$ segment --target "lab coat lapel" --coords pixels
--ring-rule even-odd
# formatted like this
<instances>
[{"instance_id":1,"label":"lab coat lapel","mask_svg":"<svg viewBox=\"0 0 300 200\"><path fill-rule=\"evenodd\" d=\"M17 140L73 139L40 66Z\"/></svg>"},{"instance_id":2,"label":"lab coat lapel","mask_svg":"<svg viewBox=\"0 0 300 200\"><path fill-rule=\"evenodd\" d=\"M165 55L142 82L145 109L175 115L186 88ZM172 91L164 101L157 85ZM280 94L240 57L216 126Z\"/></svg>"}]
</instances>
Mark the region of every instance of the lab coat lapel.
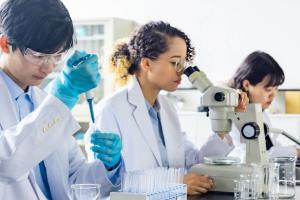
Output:
<instances>
[{"instance_id":1,"label":"lab coat lapel","mask_svg":"<svg viewBox=\"0 0 300 200\"><path fill-rule=\"evenodd\" d=\"M58 153L54 152L44 159L45 168L46 168L47 177L51 192L51 195L53 199L67 199L69 198L65 192L69 190L69 189L65 187L69 183L64 183L62 182L66 179L63 179L63 174L57 174L65 170L62 169L58 170L58 168L61 168L60 161ZM34 86L33 91L33 98L35 109L40 105L45 98L47 94L46 92Z\"/></svg>"},{"instance_id":2,"label":"lab coat lapel","mask_svg":"<svg viewBox=\"0 0 300 200\"><path fill-rule=\"evenodd\" d=\"M35 87L33 87L32 98L33 103L34 105L34 109L36 109L42 102L46 97L47 95L47 93L39 88Z\"/></svg>"},{"instance_id":3,"label":"lab coat lapel","mask_svg":"<svg viewBox=\"0 0 300 200\"><path fill-rule=\"evenodd\" d=\"M160 153L156 138L151 121L146 105L145 99L142 93L142 91L138 82L136 78L134 78L128 88L128 99L129 103L133 105L135 108L133 111L133 116L148 146L151 150L154 156L159 164L159 166L162 166L162 162Z\"/></svg>"},{"instance_id":4,"label":"lab coat lapel","mask_svg":"<svg viewBox=\"0 0 300 200\"><path fill-rule=\"evenodd\" d=\"M185 155L184 148L180 145L183 145L183 137L181 133L180 126L176 121L176 116L172 116L178 114L176 113L172 113L168 110L166 105L163 104L166 103L159 98L161 97L158 97L158 101L160 102L160 119L164 136L169 164L170 167L184 167L185 165Z\"/></svg>"},{"instance_id":5,"label":"lab coat lapel","mask_svg":"<svg viewBox=\"0 0 300 200\"><path fill-rule=\"evenodd\" d=\"M17 124L18 122L17 112L14 105L13 104L13 100L11 97L7 87L4 80L3 79L1 75L0 77L0 100L1 110L0 121L0 125L3 130L7 129Z\"/></svg>"},{"instance_id":6,"label":"lab coat lapel","mask_svg":"<svg viewBox=\"0 0 300 200\"><path fill-rule=\"evenodd\" d=\"M44 160L45 165L46 169L47 177L51 192L52 199L67 199L69 198L65 191L67 191L70 189L65 187L67 186L68 185L70 184L67 182L63 183L66 179L62 178L66 175L60 173L65 171L62 167L59 160L59 156L57 152L53 153L45 159Z\"/></svg>"},{"instance_id":7,"label":"lab coat lapel","mask_svg":"<svg viewBox=\"0 0 300 200\"><path fill-rule=\"evenodd\" d=\"M33 172L31 171L28 178L29 178L30 183L32 187L32 188L34 191L39 200L46 200L46 198L43 193L40 189L36 183L36 182Z\"/></svg>"}]
</instances>

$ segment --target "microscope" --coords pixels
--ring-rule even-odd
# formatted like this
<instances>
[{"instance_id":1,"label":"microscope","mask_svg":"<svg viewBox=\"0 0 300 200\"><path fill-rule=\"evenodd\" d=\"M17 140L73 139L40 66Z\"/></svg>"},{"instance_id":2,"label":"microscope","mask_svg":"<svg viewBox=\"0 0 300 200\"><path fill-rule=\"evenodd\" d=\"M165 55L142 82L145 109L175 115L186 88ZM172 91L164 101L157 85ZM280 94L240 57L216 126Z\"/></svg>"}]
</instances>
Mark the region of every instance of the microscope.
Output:
<instances>
[{"instance_id":1,"label":"microscope","mask_svg":"<svg viewBox=\"0 0 300 200\"><path fill-rule=\"evenodd\" d=\"M194 86L201 92L200 105L208 108L208 114L211 120L211 129L217 134L227 134L231 131L233 123L241 134L241 142L246 144L246 164L240 164L225 165L219 164L199 164L192 166L189 172L200 174L206 174L215 181L215 186L211 191L228 192L234 192L234 180L238 180L241 174L251 174L253 169L251 165L252 163L263 164L267 164L268 162L264 129L263 116L262 109L260 104L249 104L245 112L236 112L235 109L238 105L239 101L239 94L237 90L228 87L214 86L207 77L204 72L200 71L196 66L191 66L186 68L184 72Z\"/></svg>"}]
</instances>

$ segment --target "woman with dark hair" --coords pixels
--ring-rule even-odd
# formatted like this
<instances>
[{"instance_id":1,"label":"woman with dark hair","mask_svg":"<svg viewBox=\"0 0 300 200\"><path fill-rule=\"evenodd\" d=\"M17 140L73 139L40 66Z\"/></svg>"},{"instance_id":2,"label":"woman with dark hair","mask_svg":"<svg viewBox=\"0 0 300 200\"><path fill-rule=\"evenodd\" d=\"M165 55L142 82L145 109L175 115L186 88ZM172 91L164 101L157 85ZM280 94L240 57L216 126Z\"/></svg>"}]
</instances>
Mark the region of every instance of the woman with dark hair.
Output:
<instances>
[{"instance_id":1,"label":"woman with dark hair","mask_svg":"<svg viewBox=\"0 0 300 200\"><path fill-rule=\"evenodd\" d=\"M181 129L177 113L174 107L164 96L160 95L160 90L175 91L180 83L182 74L187 64L193 61L195 52L187 35L180 30L171 26L170 24L159 21L160 22L151 22L144 25L133 35L128 43L119 44L112 55L111 62L120 76L126 82L129 76L133 75L132 81L127 86L101 101L97 106L96 119L96 124L101 131L120 133L122 140L123 148L122 153L127 171L146 169L156 167L189 168L194 164L203 162L203 156L222 155L226 155L234 147L215 134L213 135L206 144L199 150L186 140L185 134ZM212 181L205 175L188 174L184 177L184 181L188 186L188 194L199 194L207 192L213 185ZM91 145L90 158L97 157L97 154L103 151L100 146L93 144L98 140L91 134ZM90 140L87 136L88 144Z\"/></svg>"},{"instance_id":2,"label":"woman with dark hair","mask_svg":"<svg viewBox=\"0 0 300 200\"><path fill-rule=\"evenodd\" d=\"M234 88L239 89L247 93L250 103L258 103L262 105L263 112L264 111L269 108L275 97L279 88L277 87L284 83L285 77L284 72L280 66L273 57L268 54L264 52L259 51L255 51L247 56L235 73L230 82L230 86ZM270 157L287 156L300 156L300 151L293 146L282 146L276 139L276 135L266 134L266 143L268 152ZM233 138L235 149L229 154L232 155L241 157L244 161L245 151L245 144L240 144L240 134L235 128L231 135ZM264 122L271 128L270 120L266 112L264 112Z\"/></svg>"}]
</instances>

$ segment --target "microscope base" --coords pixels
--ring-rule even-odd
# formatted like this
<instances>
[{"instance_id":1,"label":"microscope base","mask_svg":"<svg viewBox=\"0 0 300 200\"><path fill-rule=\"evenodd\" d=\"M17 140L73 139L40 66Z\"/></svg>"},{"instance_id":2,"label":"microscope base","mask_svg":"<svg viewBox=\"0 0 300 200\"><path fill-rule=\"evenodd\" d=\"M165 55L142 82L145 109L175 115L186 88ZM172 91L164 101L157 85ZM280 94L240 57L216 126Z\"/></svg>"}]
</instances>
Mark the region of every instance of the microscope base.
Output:
<instances>
[{"instance_id":1,"label":"microscope base","mask_svg":"<svg viewBox=\"0 0 300 200\"><path fill-rule=\"evenodd\" d=\"M254 169L250 166L245 164L233 165L214 165L203 164L199 164L192 166L190 170L188 171L190 172L198 174L207 175L212 178L215 184L215 186L210 190L212 191L225 192L234 192L234 189L235 185L234 180L238 180L241 174L251 174L253 170Z\"/></svg>"}]
</instances>

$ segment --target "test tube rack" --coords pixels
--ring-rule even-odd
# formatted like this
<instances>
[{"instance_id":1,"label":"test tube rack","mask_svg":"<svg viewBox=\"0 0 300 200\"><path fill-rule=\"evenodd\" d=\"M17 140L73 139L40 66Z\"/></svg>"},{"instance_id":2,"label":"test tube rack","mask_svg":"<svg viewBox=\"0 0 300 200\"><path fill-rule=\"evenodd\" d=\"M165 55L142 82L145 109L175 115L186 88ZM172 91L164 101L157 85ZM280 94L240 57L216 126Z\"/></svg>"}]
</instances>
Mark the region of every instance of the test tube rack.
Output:
<instances>
[{"instance_id":1,"label":"test tube rack","mask_svg":"<svg viewBox=\"0 0 300 200\"><path fill-rule=\"evenodd\" d=\"M113 200L187 200L187 188L186 184L178 184L171 187L161 190L147 194L147 193L124 192L120 191L121 192L111 192L110 195L110 199Z\"/></svg>"}]
</instances>

